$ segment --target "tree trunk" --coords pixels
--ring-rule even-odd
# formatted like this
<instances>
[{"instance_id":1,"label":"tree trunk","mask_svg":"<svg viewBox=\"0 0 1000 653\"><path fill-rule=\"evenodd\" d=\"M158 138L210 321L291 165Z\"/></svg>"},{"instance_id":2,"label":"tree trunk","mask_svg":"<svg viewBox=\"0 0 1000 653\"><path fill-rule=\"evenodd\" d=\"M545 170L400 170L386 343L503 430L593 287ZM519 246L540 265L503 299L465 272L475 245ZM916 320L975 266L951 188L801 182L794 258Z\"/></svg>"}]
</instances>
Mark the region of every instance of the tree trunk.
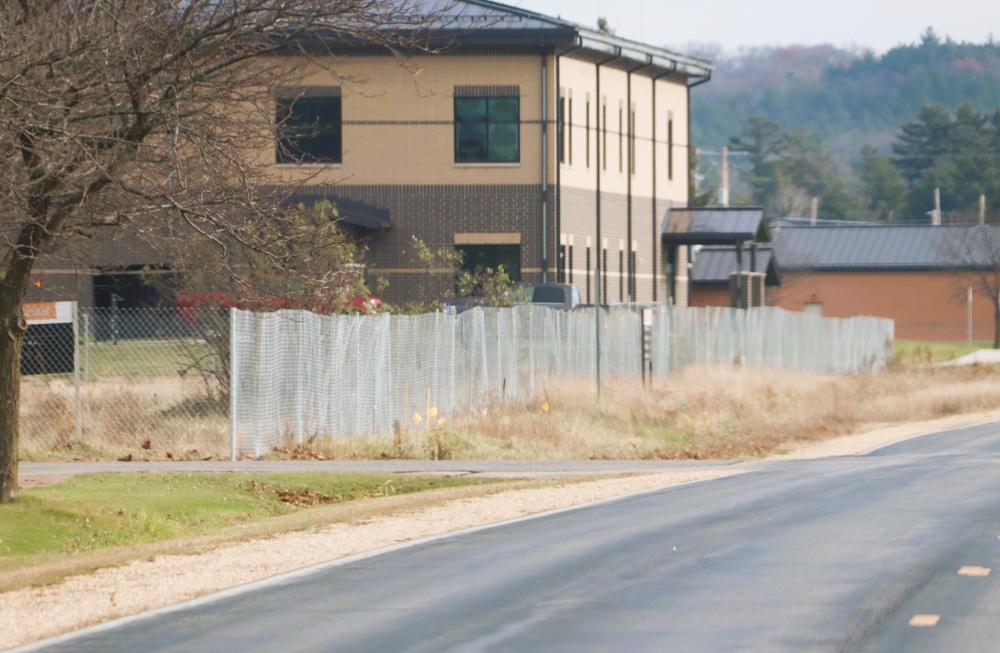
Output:
<instances>
[{"instance_id":1,"label":"tree trunk","mask_svg":"<svg viewBox=\"0 0 1000 653\"><path fill-rule=\"evenodd\" d=\"M19 405L20 395L20 356L23 340L27 327L25 322L20 298L0 297L0 380L0 504L7 503L16 497L18 488Z\"/></svg>"}]
</instances>

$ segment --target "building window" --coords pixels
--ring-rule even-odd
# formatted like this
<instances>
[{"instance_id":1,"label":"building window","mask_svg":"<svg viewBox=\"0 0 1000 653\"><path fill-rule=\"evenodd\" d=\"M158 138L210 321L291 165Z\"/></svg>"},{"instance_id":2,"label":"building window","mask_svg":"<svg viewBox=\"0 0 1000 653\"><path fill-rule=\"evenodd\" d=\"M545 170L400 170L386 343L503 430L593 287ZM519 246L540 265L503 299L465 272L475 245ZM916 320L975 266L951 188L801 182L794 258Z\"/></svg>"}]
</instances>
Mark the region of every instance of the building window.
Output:
<instances>
[{"instance_id":1,"label":"building window","mask_svg":"<svg viewBox=\"0 0 1000 653\"><path fill-rule=\"evenodd\" d=\"M602 123L601 130L601 162L602 170L607 171L607 116L606 97L602 101L601 112L602 110L601 121Z\"/></svg>"},{"instance_id":2,"label":"building window","mask_svg":"<svg viewBox=\"0 0 1000 653\"><path fill-rule=\"evenodd\" d=\"M586 248L585 263L586 295L586 303L588 304L592 303L591 299L591 247L589 241Z\"/></svg>"},{"instance_id":3,"label":"building window","mask_svg":"<svg viewBox=\"0 0 1000 653\"><path fill-rule=\"evenodd\" d=\"M636 129L636 105L633 103L630 110L629 137L629 167L631 175L635 175L636 171L636 137L635 133Z\"/></svg>"},{"instance_id":4,"label":"building window","mask_svg":"<svg viewBox=\"0 0 1000 653\"><path fill-rule=\"evenodd\" d=\"M276 99L276 123L278 134L275 163L342 163L342 107L339 87L303 89L299 95L280 97Z\"/></svg>"},{"instance_id":5,"label":"building window","mask_svg":"<svg viewBox=\"0 0 1000 653\"><path fill-rule=\"evenodd\" d=\"M637 295L637 242L633 240L630 253L629 254L629 267L628 271L629 277L629 290L628 295L631 301L636 301Z\"/></svg>"},{"instance_id":6,"label":"building window","mask_svg":"<svg viewBox=\"0 0 1000 653\"><path fill-rule=\"evenodd\" d=\"M673 180L674 176L674 162L673 149L674 143L673 134L674 128L672 111L668 116L667 127L667 166L668 180Z\"/></svg>"},{"instance_id":7,"label":"building window","mask_svg":"<svg viewBox=\"0 0 1000 653\"><path fill-rule=\"evenodd\" d=\"M517 283L521 282L520 244L463 244L456 246L456 250L462 253L462 271L475 275L490 270L494 272L501 266L512 281Z\"/></svg>"},{"instance_id":8,"label":"building window","mask_svg":"<svg viewBox=\"0 0 1000 653\"><path fill-rule=\"evenodd\" d=\"M623 116L623 109L620 103L619 107L618 118L618 153L619 173L624 173L623 164L624 149L623 142L624 133Z\"/></svg>"},{"instance_id":9,"label":"building window","mask_svg":"<svg viewBox=\"0 0 1000 653\"><path fill-rule=\"evenodd\" d=\"M591 109L589 99L585 104L585 146L586 154L585 156L586 166L589 170L591 163L591 135L590 131L591 127L590 112Z\"/></svg>"},{"instance_id":10,"label":"building window","mask_svg":"<svg viewBox=\"0 0 1000 653\"><path fill-rule=\"evenodd\" d=\"M519 163L519 97L506 96L500 97L464 97L456 96L454 100L455 126L455 163Z\"/></svg>"},{"instance_id":11,"label":"building window","mask_svg":"<svg viewBox=\"0 0 1000 653\"><path fill-rule=\"evenodd\" d=\"M566 128L565 122L566 114L566 99L561 93L558 108L558 128L557 133L558 141L559 163L566 163L566 136L565 132Z\"/></svg>"},{"instance_id":12,"label":"building window","mask_svg":"<svg viewBox=\"0 0 1000 653\"><path fill-rule=\"evenodd\" d=\"M625 281L624 258L623 242L619 241L619 259L618 263L619 271L618 269L619 277L619 302L623 302L625 294Z\"/></svg>"},{"instance_id":13,"label":"building window","mask_svg":"<svg viewBox=\"0 0 1000 653\"><path fill-rule=\"evenodd\" d=\"M607 239L604 239L602 251L601 270L602 300L601 298L602 303L607 304L608 302L608 274L607 267L608 263L607 250Z\"/></svg>"},{"instance_id":14,"label":"building window","mask_svg":"<svg viewBox=\"0 0 1000 653\"><path fill-rule=\"evenodd\" d=\"M169 269L156 266L130 265L102 269L92 277L93 303L95 308L108 308L131 309L159 307L162 298L172 302L172 298L164 298L161 291L167 291L177 283L177 277ZM156 278L157 282L149 283Z\"/></svg>"},{"instance_id":15,"label":"building window","mask_svg":"<svg viewBox=\"0 0 1000 653\"><path fill-rule=\"evenodd\" d=\"M567 115L568 125L568 131L567 135L568 141L568 161L569 165L573 165L573 100L571 94L568 100L568 111Z\"/></svg>"}]
</instances>

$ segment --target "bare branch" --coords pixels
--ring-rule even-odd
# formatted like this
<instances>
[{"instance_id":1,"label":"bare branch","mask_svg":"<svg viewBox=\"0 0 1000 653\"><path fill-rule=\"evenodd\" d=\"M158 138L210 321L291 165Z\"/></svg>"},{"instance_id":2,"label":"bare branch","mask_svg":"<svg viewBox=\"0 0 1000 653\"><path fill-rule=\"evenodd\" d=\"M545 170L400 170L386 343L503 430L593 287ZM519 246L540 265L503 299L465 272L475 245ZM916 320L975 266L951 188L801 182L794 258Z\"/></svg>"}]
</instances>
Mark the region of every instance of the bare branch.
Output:
<instances>
[{"instance_id":1,"label":"bare branch","mask_svg":"<svg viewBox=\"0 0 1000 653\"><path fill-rule=\"evenodd\" d=\"M337 76L335 50L354 45L377 45L395 53L433 49L425 28L461 27L462 17L444 0L85 0L18 0L0 5L0 179L0 387L0 502L9 501L16 487L17 400L19 380L15 361L23 332L21 309L33 267L40 256L111 228L117 233L131 232L182 263L192 255L176 244L196 239L221 255L219 268L242 283L248 269L292 270L295 256L309 260L334 251L302 240L292 256L287 242L307 232L278 217L257 190L263 178L259 153L274 147L277 130L274 101L277 89L318 68ZM343 286L346 277L333 274L312 281L331 292ZM330 233L314 223L314 233Z\"/></svg>"}]
</instances>

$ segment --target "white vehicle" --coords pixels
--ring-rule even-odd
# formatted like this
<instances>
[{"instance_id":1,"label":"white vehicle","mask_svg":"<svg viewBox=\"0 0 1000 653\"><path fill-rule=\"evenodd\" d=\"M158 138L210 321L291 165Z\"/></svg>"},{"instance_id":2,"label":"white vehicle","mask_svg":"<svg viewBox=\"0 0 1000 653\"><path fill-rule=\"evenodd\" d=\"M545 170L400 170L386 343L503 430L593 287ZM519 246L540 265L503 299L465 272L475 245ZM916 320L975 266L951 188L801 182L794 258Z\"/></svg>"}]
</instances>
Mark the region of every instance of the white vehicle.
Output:
<instances>
[{"instance_id":1,"label":"white vehicle","mask_svg":"<svg viewBox=\"0 0 1000 653\"><path fill-rule=\"evenodd\" d=\"M533 286L532 290L531 303L538 306L544 306L561 310L573 310L582 304L579 288L574 284L544 283Z\"/></svg>"}]
</instances>

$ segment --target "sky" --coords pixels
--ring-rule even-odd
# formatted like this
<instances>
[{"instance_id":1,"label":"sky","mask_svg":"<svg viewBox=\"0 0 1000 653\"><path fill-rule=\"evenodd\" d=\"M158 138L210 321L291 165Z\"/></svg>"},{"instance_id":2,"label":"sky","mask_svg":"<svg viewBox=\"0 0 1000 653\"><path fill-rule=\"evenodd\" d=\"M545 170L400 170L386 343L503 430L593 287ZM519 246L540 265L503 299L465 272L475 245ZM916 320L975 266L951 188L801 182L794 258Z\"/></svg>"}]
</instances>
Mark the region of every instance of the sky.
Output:
<instances>
[{"instance_id":1,"label":"sky","mask_svg":"<svg viewBox=\"0 0 1000 653\"><path fill-rule=\"evenodd\" d=\"M589 27L594 27L598 16L605 16L618 36L657 46L679 49L688 44L717 43L727 53L736 53L741 47L827 44L843 48L871 49L880 54L897 45L916 43L929 26L942 38L979 43L987 42L991 34L1000 41L1000 3L996 0L841 0L822 2L795 0L522 0L500 0L528 10L565 19Z\"/></svg>"}]
</instances>

